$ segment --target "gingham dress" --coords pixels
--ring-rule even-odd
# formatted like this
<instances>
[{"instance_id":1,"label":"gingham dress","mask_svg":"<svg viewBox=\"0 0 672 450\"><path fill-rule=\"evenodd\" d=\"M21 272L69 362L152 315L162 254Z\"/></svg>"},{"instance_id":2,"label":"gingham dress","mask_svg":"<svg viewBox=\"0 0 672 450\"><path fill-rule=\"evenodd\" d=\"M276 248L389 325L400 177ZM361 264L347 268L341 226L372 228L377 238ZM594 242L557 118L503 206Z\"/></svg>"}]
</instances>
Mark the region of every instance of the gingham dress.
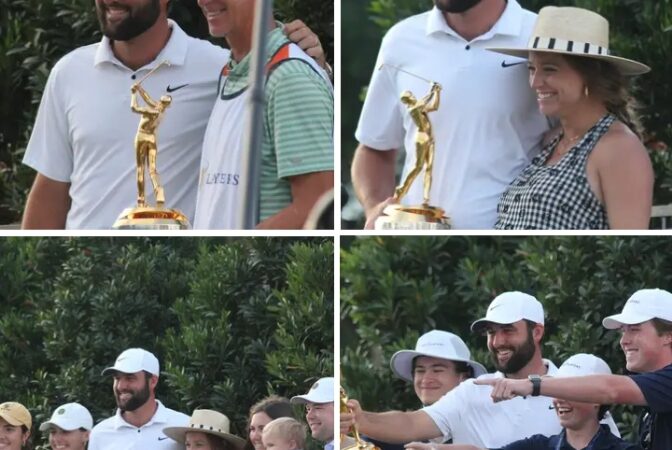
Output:
<instances>
[{"instance_id":1,"label":"gingham dress","mask_svg":"<svg viewBox=\"0 0 672 450\"><path fill-rule=\"evenodd\" d=\"M555 164L547 166L545 164L563 135L558 135L548 144L542 150L511 184L502 195L497 208L499 218L495 224L495 229L569 229L573 230L586 229L609 229L606 211L591 189L586 174L586 164L588 157L598 141L607 131L616 118L611 113L603 117L584 135L582 139Z\"/></svg>"}]
</instances>

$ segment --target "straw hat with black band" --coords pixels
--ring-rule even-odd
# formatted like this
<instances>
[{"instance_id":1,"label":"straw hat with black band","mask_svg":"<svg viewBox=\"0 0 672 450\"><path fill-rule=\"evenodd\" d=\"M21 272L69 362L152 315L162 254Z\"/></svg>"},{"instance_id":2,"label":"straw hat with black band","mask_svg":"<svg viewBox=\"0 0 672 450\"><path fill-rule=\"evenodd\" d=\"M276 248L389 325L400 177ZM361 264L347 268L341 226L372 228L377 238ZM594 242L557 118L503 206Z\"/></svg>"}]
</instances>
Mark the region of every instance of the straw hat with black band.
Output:
<instances>
[{"instance_id":1,"label":"straw hat with black band","mask_svg":"<svg viewBox=\"0 0 672 450\"><path fill-rule=\"evenodd\" d=\"M230 422L227 416L217 411L205 409L199 409L194 411L190 419L189 425L185 427L167 427L163 429L164 434L170 438L180 443L184 444L186 440L186 433L191 432L198 432L212 435L221 438L228 443L236 450L242 450L245 445L245 440L240 437L230 433Z\"/></svg>"},{"instance_id":2,"label":"straw hat with black band","mask_svg":"<svg viewBox=\"0 0 672 450\"><path fill-rule=\"evenodd\" d=\"M622 74L628 76L643 74L650 71L649 67L637 61L611 55L609 48L609 23L605 18L594 12L581 8L548 6L541 9L537 19L530 39L526 48L488 48L490 51L523 58L528 58L530 52L544 52L596 59L610 63Z\"/></svg>"}]
</instances>

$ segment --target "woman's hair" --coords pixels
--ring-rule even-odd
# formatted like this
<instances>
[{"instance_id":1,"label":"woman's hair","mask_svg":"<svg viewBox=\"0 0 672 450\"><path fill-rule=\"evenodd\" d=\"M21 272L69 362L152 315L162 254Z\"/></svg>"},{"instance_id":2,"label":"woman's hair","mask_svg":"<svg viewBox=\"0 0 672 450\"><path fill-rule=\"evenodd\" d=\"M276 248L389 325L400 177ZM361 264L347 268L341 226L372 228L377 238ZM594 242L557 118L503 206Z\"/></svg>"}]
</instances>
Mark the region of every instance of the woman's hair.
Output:
<instances>
[{"instance_id":1,"label":"woman's hair","mask_svg":"<svg viewBox=\"0 0 672 450\"><path fill-rule=\"evenodd\" d=\"M248 418L247 429L249 430L250 423L253 415L263 412L273 420L283 417L294 417L293 411L290 402L287 398L275 395L270 395L255 403L250 409ZM253 450L254 448L249 438L249 433L248 433L244 450Z\"/></svg>"},{"instance_id":2,"label":"woman's hair","mask_svg":"<svg viewBox=\"0 0 672 450\"><path fill-rule=\"evenodd\" d=\"M288 417L283 417L273 420L266 425L263 430L263 436L278 436L287 441L294 441L297 449L303 449L305 445L306 433L305 427L299 422L296 419Z\"/></svg>"},{"instance_id":3,"label":"woman's hair","mask_svg":"<svg viewBox=\"0 0 672 450\"><path fill-rule=\"evenodd\" d=\"M282 417L293 417L293 411L290 402L287 398L275 395L271 395L266 397L253 405L250 409L248 420L248 427L253 415L263 411L266 414L273 420Z\"/></svg>"},{"instance_id":4,"label":"woman's hair","mask_svg":"<svg viewBox=\"0 0 672 450\"><path fill-rule=\"evenodd\" d=\"M609 112L613 114L636 134L642 140L644 131L637 113L638 105L628 91L629 80L612 64L606 61L587 57L564 55L570 66L579 72L586 82L590 96L594 96L601 100Z\"/></svg>"},{"instance_id":5,"label":"woman's hair","mask_svg":"<svg viewBox=\"0 0 672 450\"><path fill-rule=\"evenodd\" d=\"M33 449L32 440L32 432L31 434L26 441L26 444L21 447L22 449L27 450L31 450ZM21 425L21 428L22 434L28 433L30 431L25 425Z\"/></svg>"}]
</instances>

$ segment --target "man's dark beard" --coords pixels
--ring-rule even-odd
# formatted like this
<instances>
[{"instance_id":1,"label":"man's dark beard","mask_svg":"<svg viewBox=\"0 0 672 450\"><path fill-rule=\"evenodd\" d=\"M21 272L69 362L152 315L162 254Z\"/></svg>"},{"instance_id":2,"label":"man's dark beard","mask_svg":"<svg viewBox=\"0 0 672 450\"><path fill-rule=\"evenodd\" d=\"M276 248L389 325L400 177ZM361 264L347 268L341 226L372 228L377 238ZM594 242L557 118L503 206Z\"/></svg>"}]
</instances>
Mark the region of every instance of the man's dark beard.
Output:
<instances>
[{"instance_id":1,"label":"man's dark beard","mask_svg":"<svg viewBox=\"0 0 672 450\"><path fill-rule=\"evenodd\" d=\"M152 0L134 9L114 3L106 6L97 2L96 4L98 20L103 34L112 40L126 41L134 38L138 36L155 24L160 14L160 5L159 0ZM113 6L123 8L130 12L128 17L114 25L107 22L106 13L108 6Z\"/></svg>"},{"instance_id":2,"label":"man's dark beard","mask_svg":"<svg viewBox=\"0 0 672 450\"><path fill-rule=\"evenodd\" d=\"M147 376L145 385L143 389L137 392L130 392L131 398L123 405L120 403L119 396L122 393L115 389L115 393L117 405L121 412L134 411L145 404L148 400L150 395L149 379Z\"/></svg>"},{"instance_id":3,"label":"man's dark beard","mask_svg":"<svg viewBox=\"0 0 672 450\"><path fill-rule=\"evenodd\" d=\"M498 371L500 371L505 374L513 374L519 372L533 358L535 351L535 346L532 334L532 330L528 328L528 334L527 339L518 349L508 348L514 352L508 361L500 365L496 355L496 350L490 350L490 355L494 365ZM506 348L500 348L501 350Z\"/></svg>"},{"instance_id":4,"label":"man's dark beard","mask_svg":"<svg viewBox=\"0 0 672 450\"><path fill-rule=\"evenodd\" d=\"M462 13L470 9L482 0L434 0L436 7L440 10L444 12L453 13Z\"/></svg>"}]
</instances>

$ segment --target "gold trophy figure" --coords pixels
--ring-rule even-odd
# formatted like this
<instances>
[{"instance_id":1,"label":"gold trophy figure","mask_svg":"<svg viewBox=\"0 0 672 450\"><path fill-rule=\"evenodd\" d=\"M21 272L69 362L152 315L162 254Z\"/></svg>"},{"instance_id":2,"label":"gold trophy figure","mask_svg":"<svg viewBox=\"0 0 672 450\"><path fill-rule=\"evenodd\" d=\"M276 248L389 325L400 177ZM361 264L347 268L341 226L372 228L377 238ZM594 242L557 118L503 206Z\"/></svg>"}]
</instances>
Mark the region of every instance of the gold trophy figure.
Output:
<instances>
[{"instance_id":1,"label":"gold trophy figure","mask_svg":"<svg viewBox=\"0 0 672 450\"><path fill-rule=\"evenodd\" d=\"M352 430L354 438L343 434L340 437L340 450L380 450L378 447L371 443L361 439L357 426L353 425ZM348 397L342 386L340 389L340 413L349 412L349 409L347 405Z\"/></svg>"},{"instance_id":2,"label":"gold trophy figure","mask_svg":"<svg viewBox=\"0 0 672 450\"><path fill-rule=\"evenodd\" d=\"M389 66L399 71L405 72L429 82L431 87L429 93L419 100L409 91L404 91L401 96L401 101L407 106L409 114L417 128L415 136L416 162L414 166L403 181L395 190L394 199L398 202L405 196L418 175L424 170L423 201L421 205L413 206L405 206L398 203L390 205L385 208L382 216L376 220L375 228L379 230L405 229L410 230L420 230L451 229L450 222L441 208L431 206L429 197L432 183L432 174L435 151L435 140L429 113L437 111L440 105L441 86L437 83L417 76L397 67Z\"/></svg>"},{"instance_id":3,"label":"gold trophy figure","mask_svg":"<svg viewBox=\"0 0 672 450\"><path fill-rule=\"evenodd\" d=\"M157 130L166 109L170 106L172 99L169 95L162 95L159 101L154 101L140 84L155 71L168 61L164 61L148 73L139 81L131 86L131 110L141 116L135 139L136 163L136 177L138 193L136 207L124 210L115 223L113 229L151 229L162 230L185 229L189 228L188 219L178 210L165 208L165 199L164 190L160 183L157 167ZM156 207L148 205L145 196L145 171L147 167L156 201ZM143 99L147 106L139 106L137 95Z\"/></svg>"}]
</instances>

